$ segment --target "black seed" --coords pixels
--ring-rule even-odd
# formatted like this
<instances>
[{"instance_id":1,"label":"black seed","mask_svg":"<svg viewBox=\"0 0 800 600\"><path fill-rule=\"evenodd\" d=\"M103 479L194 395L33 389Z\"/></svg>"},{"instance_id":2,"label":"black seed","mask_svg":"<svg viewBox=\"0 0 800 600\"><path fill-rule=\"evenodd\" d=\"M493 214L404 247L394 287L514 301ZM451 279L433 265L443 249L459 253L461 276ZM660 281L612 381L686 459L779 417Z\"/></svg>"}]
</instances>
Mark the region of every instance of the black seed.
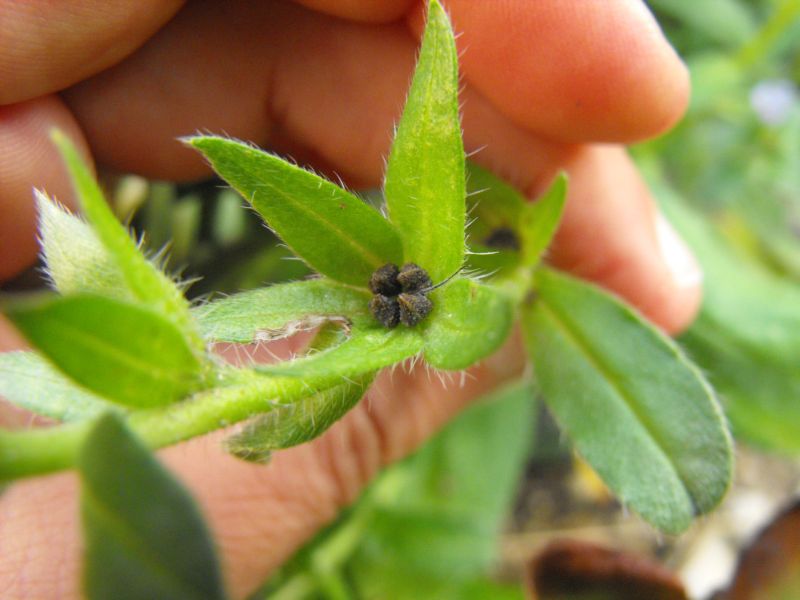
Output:
<instances>
[{"instance_id":1,"label":"black seed","mask_svg":"<svg viewBox=\"0 0 800 600\"><path fill-rule=\"evenodd\" d=\"M399 270L396 264L391 263L387 263L375 271L371 276L369 283L369 289L375 294L380 294L386 296L395 296L401 292L401 287L398 281Z\"/></svg>"},{"instance_id":2,"label":"black seed","mask_svg":"<svg viewBox=\"0 0 800 600\"><path fill-rule=\"evenodd\" d=\"M411 327L416 325L424 319L431 311L433 307L431 300L425 295L420 293L414 294L403 293L398 296L397 300L399 304L399 319L405 325Z\"/></svg>"},{"instance_id":3,"label":"black seed","mask_svg":"<svg viewBox=\"0 0 800 600\"><path fill-rule=\"evenodd\" d=\"M431 279L426 271L414 263L406 263L400 270L397 276L397 280L402 287L402 291L408 294L413 294L432 286Z\"/></svg>"},{"instance_id":4,"label":"black seed","mask_svg":"<svg viewBox=\"0 0 800 600\"><path fill-rule=\"evenodd\" d=\"M515 231L509 227L500 227L493 230L484 241L484 244L488 247L503 250L511 250L516 251L520 250L520 241Z\"/></svg>"},{"instance_id":5,"label":"black seed","mask_svg":"<svg viewBox=\"0 0 800 600\"><path fill-rule=\"evenodd\" d=\"M370 311L377 321L386 327L391 329L397 326L400 320L400 308L397 297L390 297L380 294L375 294L370 301L369 306Z\"/></svg>"}]
</instances>

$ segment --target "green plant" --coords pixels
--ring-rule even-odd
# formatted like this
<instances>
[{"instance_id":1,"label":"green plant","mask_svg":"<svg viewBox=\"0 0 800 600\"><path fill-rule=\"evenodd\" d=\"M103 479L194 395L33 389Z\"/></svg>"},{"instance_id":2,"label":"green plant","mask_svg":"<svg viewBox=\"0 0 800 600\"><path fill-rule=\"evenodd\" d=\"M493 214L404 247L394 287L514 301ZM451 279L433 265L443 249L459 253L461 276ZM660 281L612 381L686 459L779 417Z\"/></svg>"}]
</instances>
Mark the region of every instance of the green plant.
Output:
<instances>
[{"instance_id":1,"label":"green plant","mask_svg":"<svg viewBox=\"0 0 800 600\"><path fill-rule=\"evenodd\" d=\"M321 277L255 290L192 308L180 288L145 255L107 206L95 181L63 134L53 134L71 173L86 223L40 194L41 232L48 273L60 295L4 300L2 308L38 351L0 355L0 394L31 411L64 422L54 427L0 433L0 477L7 480L78 466L84 483L83 511L87 542L86 587L101 598L120 577L140 581L130 597L220 597L217 574L202 581L189 580L181 552L205 573L217 573L212 552L196 516L178 519L188 511L186 495L146 454L145 447L158 448L247 419L245 427L226 442L238 457L263 462L271 452L316 438L356 403L379 370L418 356L432 369L461 370L492 354L506 339L519 316L538 383L554 415L577 448L623 502L659 528L675 534L718 503L729 485L732 463L730 440L712 390L678 347L617 298L540 264L558 224L567 188L563 176L533 205L485 171L470 166L470 177L490 190L469 200L475 221L466 238L466 171L457 106L457 56L448 20L439 3L432 0L417 69L389 158L384 189L388 219L349 192L312 173L238 141L212 136L189 137L184 142L202 152L217 172L238 190L298 257ZM434 283L403 290L429 307L397 326L376 309L370 279L387 264L417 264ZM223 363L210 349L216 342L243 343L273 339L321 325L307 354L278 364L237 367ZM158 565L144 560L165 520L189 532L185 546L164 544ZM122 468L131 469L128 492L118 475ZM137 484L153 490L146 499L136 495ZM490 275L480 282L470 274L481 268ZM492 255L468 254L465 249L494 251ZM148 517L158 505L160 520Z\"/></svg>"}]
</instances>

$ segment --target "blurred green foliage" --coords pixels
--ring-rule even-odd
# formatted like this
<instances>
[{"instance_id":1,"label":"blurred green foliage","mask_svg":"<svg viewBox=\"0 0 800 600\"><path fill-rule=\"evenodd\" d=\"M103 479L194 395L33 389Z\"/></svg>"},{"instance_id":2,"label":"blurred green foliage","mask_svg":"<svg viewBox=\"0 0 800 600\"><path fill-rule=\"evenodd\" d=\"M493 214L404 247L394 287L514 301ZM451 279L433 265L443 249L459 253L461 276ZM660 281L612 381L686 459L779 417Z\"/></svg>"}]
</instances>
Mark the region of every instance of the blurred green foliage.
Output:
<instances>
[{"instance_id":1,"label":"blurred green foliage","mask_svg":"<svg viewBox=\"0 0 800 600\"><path fill-rule=\"evenodd\" d=\"M635 148L633 153L664 210L697 255L705 271L705 296L698 320L680 339L720 394L738 440L787 453L800 451L800 178L800 3L796 0L717 0L699 3L682 0L656 0L652 3L668 36L689 66L694 91L687 115L673 131L659 139Z\"/></svg>"}]
</instances>

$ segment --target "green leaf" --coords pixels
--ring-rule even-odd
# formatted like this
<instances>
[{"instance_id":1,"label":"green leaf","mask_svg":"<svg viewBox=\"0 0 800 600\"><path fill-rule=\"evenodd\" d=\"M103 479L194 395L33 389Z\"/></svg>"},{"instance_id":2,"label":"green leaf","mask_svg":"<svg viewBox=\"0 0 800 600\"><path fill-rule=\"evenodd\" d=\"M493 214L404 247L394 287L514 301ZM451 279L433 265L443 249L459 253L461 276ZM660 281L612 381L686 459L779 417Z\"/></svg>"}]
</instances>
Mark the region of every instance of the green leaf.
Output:
<instances>
[{"instance_id":1,"label":"green leaf","mask_svg":"<svg viewBox=\"0 0 800 600\"><path fill-rule=\"evenodd\" d=\"M580 452L624 503L661 529L675 534L687 528L694 516L708 512L718 504L729 485L732 469L731 442L713 392L702 376L673 343L625 305L595 287L545 269L537 277L539 296L525 312L525 331L537 378L552 412Z\"/></svg>"},{"instance_id":2,"label":"green leaf","mask_svg":"<svg viewBox=\"0 0 800 600\"><path fill-rule=\"evenodd\" d=\"M353 382L347 382L318 392L293 403L279 406L270 412L255 418L242 431L226 440L226 448L237 457L256 462L266 462L273 450L283 449L304 443L318 437L357 404L373 380L373 375L358 376Z\"/></svg>"},{"instance_id":3,"label":"green leaf","mask_svg":"<svg viewBox=\"0 0 800 600\"><path fill-rule=\"evenodd\" d=\"M430 294L434 307L424 331L425 340L424 355L427 362L438 369L456 370L466 368L495 351L503 343L510 333L514 312L512 303L504 293L489 286L483 285L462 278L456 280Z\"/></svg>"},{"instance_id":4,"label":"green leaf","mask_svg":"<svg viewBox=\"0 0 800 600\"><path fill-rule=\"evenodd\" d=\"M213 136L187 138L185 142L200 151L210 162L215 171L248 200L267 223L299 257L320 273L347 284L366 287L373 271L387 262L400 263L402 256L401 240L395 228L375 210L354 195L327 180L267 153L237 141Z\"/></svg>"},{"instance_id":5,"label":"green leaf","mask_svg":"<svg viewBox=\"0 0 800 600\"><path fill-rule=\"evenodd\" d=\"M119 267L88 224L37 190L35 194L39 217L39 231L47 274L56 289L62 294L66 295L84 292L93 293L123 300L131 301L136 298L131 292Z\"/></svg>"},{"instance_id":6,"label":"green leaf","mask_svg":"<svg viewBox=\"0 0 800 600\"><path fill-rule=\"evenodd\" d=\"M198 320L205 340L247 343L260 339L272 339L292 334L298 330L310 328L332 318L345 318L354 323L369 323L372 319L368 306L371 296L368 292L343 285L324 278L277 285L241 293L200 306L192 312Z\"/></svg>"},{"instance_id":7,"label":"green leaf","mask_svg":"<svg viewBox=\"0 0 800 600\"><path fill-rule=\"evenodd\" d=\"M46 360L34 352L18 351L15 352L0 353L0 395L13 404L32 412L64 422L83 420L117 408L99 397L76 385L56 369Z\"/></svg>"},{"instance_id":8,"label":"green leaf","mask_svg":"<svg viewBox=\"0 0 800 600\"><path fill-rule=\"evenodd\" d=\"M391 330L378 327L353 329L351 337L336 347L293 360L270 365L259 366L257 371L277 376L308 378L310 386L315 378L319 382L329 382L358 376L378 370L418 354L422 348L423 342L422 336L416 330L403 327Z\"/></svg>"},{"instance_id":9,"label":"green leaf","mask_svg":"<svg viewBox=\"0 0 800 600\"><path fill-rule=\"evenodd\" d=\"M98 239L124 279L132 295L140 301L152 307L175 323L198 351L204 347L190 315L188 303L174 282L146 259L126 229L120 224L107 204L99 187L69 138L57 129L50 134L66 164L83 212ZM79 257L77 262L84 262Z\"/></svg>"},{"instance_id":10,"label":"green leaf","mask_svg":"<svg viewBox=\"0 0 800 600\"><path fill-rule=\"evenodd\" d=\"M108 415L101 418L91 432L81 452L79 463L82 484L81 507L85 536L84 589L90 599L112 598L119 599L209 600L225 598L223 583L212 540L196 505L186 490L161 466L144 446L131 434L117 417Z\"/></svg>"},{"instance_id":11,"label":"green leaf","mask_svg":"<svg viewBox=\"0 0 800 600\"><path fill-rule=\"evenodd\" d=\"M405 260L415 262L427 270L434 282L441 281L461 267L464 255L465 201L465 173L463 145L458 110L458 65L456 48L447 16L438 1L432 0L429 5L428 18L418 62L405 107L389 157L385 185L385 194L390 217L401 231Z\"/></svg>"},{"instance_id":12,"label":"green leaf","mask_svg":"<svg viewBox=\"0 0 800 600\"><path fill-rule=\"evenodd\" d=\"M469 228L469 245L478 255L470 256L470 264L482 270L493 270L522 265L532 267L538 264L544 251L550 244L560 222L566 200L567 182L566 175L560 173L546 193L534 202L528 202L520 192L492 173L472 163L468 163L469 214L473 221ZM492 236L500 232L511 232L515 237L504 241L508 247L497 247L492 241ZM489 256L481 256L488 252L495 252Z\"/></svg>"},{"instance_id":13,"label":"green leaf","mask_svg":"<svg viewBox=\"0 0 800 600\"><path fill-rule=\"evenodd\" d=\"M523 242L523 256L524 264L528 266L534 266L538 264L544 252L550 244L560 223L566 201L567 185L567 176L561 172L546 193L534 202L526 205L522 220Z\"/></svg>"},{"instance_id":14,"label":"green leaf","mask_svg":"<svg viewBox=\"0 0 800 600\"><path fill-rule=\"evenodd\" d=\"M64 373L77 383L109 400L131 407L151 407L163 405L179 400L198 388L201 383L201 364L176 326L150 309L99 296L77 295L65 297L50 297L33 301L8 304L4 311L25 336Z\"/></svg>"}]
</instances>

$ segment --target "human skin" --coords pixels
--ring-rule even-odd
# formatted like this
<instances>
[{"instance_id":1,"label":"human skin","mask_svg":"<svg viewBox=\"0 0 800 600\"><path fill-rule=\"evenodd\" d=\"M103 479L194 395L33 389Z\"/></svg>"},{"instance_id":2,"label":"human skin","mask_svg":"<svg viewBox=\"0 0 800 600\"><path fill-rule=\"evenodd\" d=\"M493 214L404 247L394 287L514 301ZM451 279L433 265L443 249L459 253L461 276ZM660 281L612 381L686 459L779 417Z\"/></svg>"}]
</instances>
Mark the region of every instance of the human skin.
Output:
<instances>
[{"instance_id":1,"label":"human skin","mask_svg":"<svg viewBox=\"0 0 800 600\"><path fill-rule=\"evenodd\" d=\"M418 0L311 0L277 2L128 0L0 1L0 262L0 280L14 276L33 262L36 251L32 186L41 188L74 206L68 180L47 134L53 126L64 130L98 169L183 181L208 176L206 164L175 139L198 130L226 133L290 155L354 186L377 186L413 67L425 7ZM619 293L667 332L678 332L690 322L699 306L701 273L685 246L659 216L647 189L624 151L624 145L660 134L679 120L690 92L687 71L639 0L450 0L445 2L459 37L465 146L475 160L508 179L532 198L542 191L560 168L570 172L570 188L565 218L549 257L554 264ZM193 440L160 453L199 500L221 550L227 586L235 598L247 594L350 501L382 467L413 450L471 400L517 373L523 361L518 342L511 341L493 358L472 369L465 385L445 385L417 370L381 378L358 407L317 441L279 453L266 468L239 461L221 451L219 434ZM19 482L0 496L0 596L12 598L70 598L79 596L80 544L75 477L68 473ZM0 351L24 346L22 339L0 319Z\"/></svg>"}]
</instances>

